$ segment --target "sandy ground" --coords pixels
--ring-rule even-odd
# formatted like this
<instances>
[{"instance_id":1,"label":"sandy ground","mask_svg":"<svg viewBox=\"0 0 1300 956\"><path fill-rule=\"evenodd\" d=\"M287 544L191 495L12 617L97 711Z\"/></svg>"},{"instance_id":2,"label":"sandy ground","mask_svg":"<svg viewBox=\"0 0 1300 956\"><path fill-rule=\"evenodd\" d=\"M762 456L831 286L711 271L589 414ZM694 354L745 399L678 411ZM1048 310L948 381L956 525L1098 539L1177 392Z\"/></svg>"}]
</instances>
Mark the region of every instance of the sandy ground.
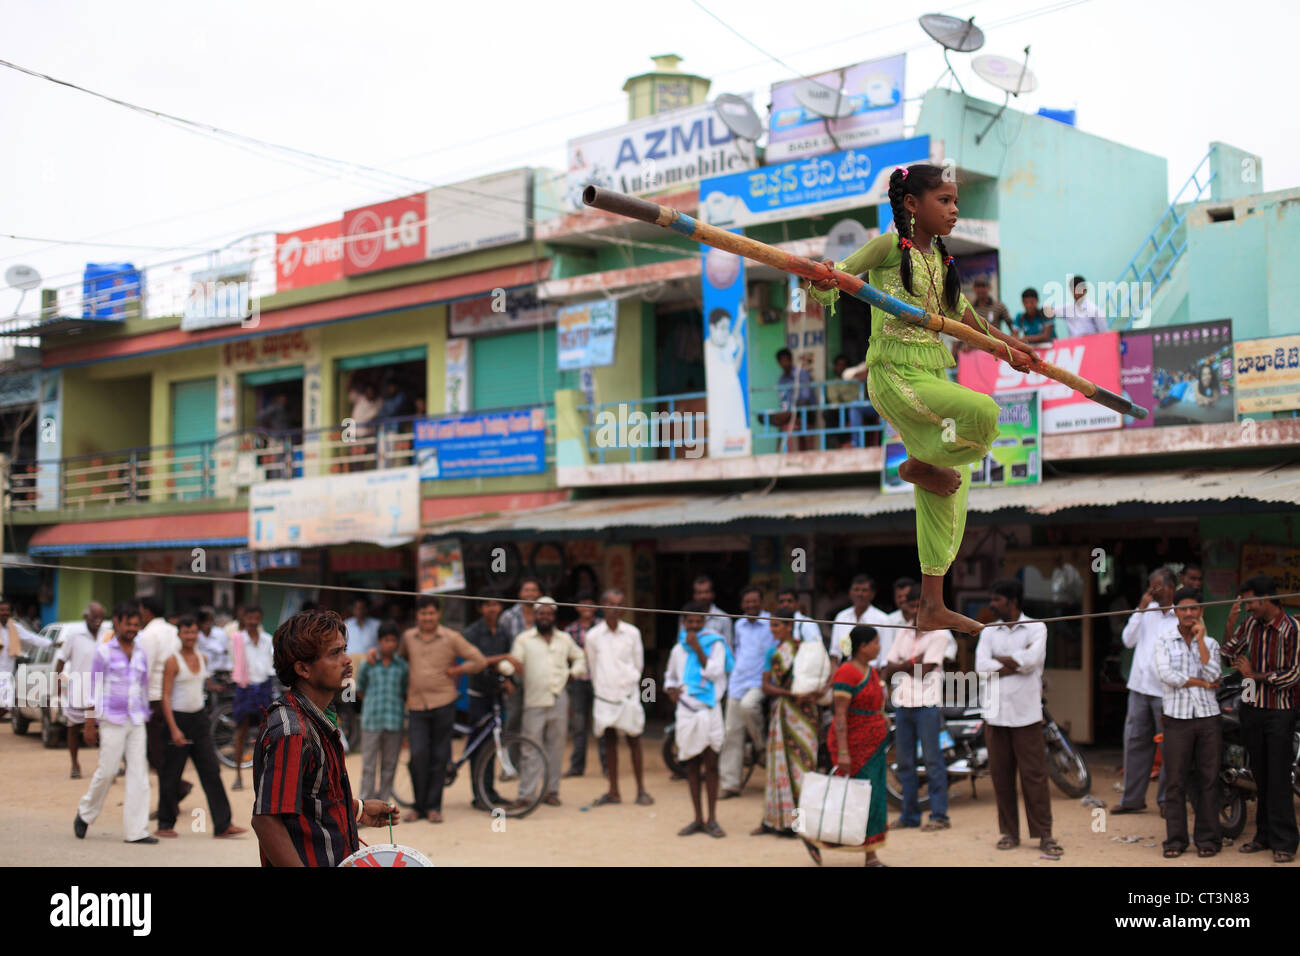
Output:
<instances>
[{"instance_id":1,"label":"sandy ground","mask_svg":"<svg viewBox=\"0 0 1300 956\"><path fill-rule=\"evenodd\" d=\"M393 838L424 853L437 865L615 865L659 866L814 865L798 841L748 835L762 815L761 767L741 798L720 802L718 817L728 836L718 840L702 834L680 839L675 833L693 817L686 782L671 780L660 757L656 728L647 732L647 787L657 800L654 806L623 805L587 808L605 788L593 747L586 777L562 780L562 807L542 806L525 819L505 821L504 833L496 831L488 814L472 809L469 779L463 772L444 798L445 824L399 824ZM116 780L100 817L81 841L71 832L76 805L97 762L97 750L82 751L83 779L70 780L67 749L45 750L36 736L18 737L3 723L0 734L0 862L6 865L177 866L257 866L257 845L253 835L223 841L191 830L193 810L207 806L198 786L183 804L179 838L147 847L123 844L121 823L122 779ZM970 783L963 781L954 786L950 809L953 829L931 833L892 830L879 856L891 866L1159 866L1163 867L1276 866L1266 854L1244 857L1231 847L1207 862L1190 854L1169 862L1159 855L1164 823L1155 813L1094 817L1094 812L1052 788L1055 834L1067 852L1059 861L1044 859L1028 840L1012 851L996 851L997 829L991 781L978 781L978 798L972 798ZM1089 752L1094 794L1109 805L1117 801L1116 752ZM246 790L229 794L237 823L248 824L252 805L251 777L246 773ZM861 866L861 854L826 853L826 866ZM624 800L635 792L625 748L620 755ZM354 791L361 777L360 755L347 759ZM362 840L387 843L387 830L362 829ZM228 789L234 772L222 769ZM156 805L156 779L151 777L152 799ZM198 783L191 767L185 776ZM1114 838L1140 838L1123 844Z\"/></svg>"}]
</instances>

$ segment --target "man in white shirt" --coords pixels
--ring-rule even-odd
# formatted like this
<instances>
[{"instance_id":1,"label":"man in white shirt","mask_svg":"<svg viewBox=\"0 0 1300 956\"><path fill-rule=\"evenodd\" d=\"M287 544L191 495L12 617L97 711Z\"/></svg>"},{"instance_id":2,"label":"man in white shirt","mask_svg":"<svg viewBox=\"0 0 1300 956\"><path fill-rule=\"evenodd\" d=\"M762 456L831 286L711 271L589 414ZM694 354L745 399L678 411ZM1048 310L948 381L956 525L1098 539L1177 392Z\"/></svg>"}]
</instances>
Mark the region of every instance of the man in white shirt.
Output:
<instances>
[{"instance_id":1,"label":"man in white shirt","mask_svg":"<svg viewBox=\"0 0 1300 956\"><path fill-rule=\"evenodd\" d=\"M891 647L887 663L881 675L885 685L892 688L892 699L895 709L898 778L903 791L902 813L890 828L920 827L926 831L949 828L946 767L940 745L944 650L951 635L946 629L921 632L911 629L900 629ZM919 786L916 757L918 739L921 743L926 767L929 796L930 820L922 827L918 796ZM907 594L901 607L905 622L915 625L920 604L921 588L915 585Z\"/></svg>"},{"instance_id":2,"label":"man in white shirt","mask_svg":"<svg viewBox=\"0 0 1300 956\"><path fill-rule=\"evenodd\" d=\"M1163 755L1169 772L1165 811L1166 831L1163 856L1168 859L1179 857L1189 846L1185 800L1190 795L1194 806L1194 839L1199 857L1207 858L1220 852L1223 837L1219 815L1218 782L1222 751L1221 711L1215 692L1222 666L1218 642L1206 635L1199 589L1183 586L1174 593L1173 602L1177 625L1160 633L1155 654L1156 667L1164 688L1162 703Z\"/></svg>"},{"instance_id":3,"label":"man in white shirt","mask_svg":"<svg viewBox=\"0 0 1300 956\"><path fill-rule=\"evenodd\" d=\"M726 642L729 649L734 649L732 620L714 603L715 597L713 583L708 575L700 574L693 583L693 601L706 601L709 605L709 613L705 621L705 629L713 631L721 635Z\"/></svg>"},{"instance_id":4,"label":"man in white shirt","mask_svg":"<svg viewBox=\"0 0 1300 956\"><path fill-rule=\"evenodd\" d=\"M1016 776L1018 770L1030 839L1038 839L1043 853L1057 858L1064 852L1052 835L1052 819L1047 754L1042 732L1042 682L1046 655L1047 627L1022 612L1023 586L1017 579L1002 579L992 583L990 605L1000 622L983 628L976 651L976 673L991 676L984 715L991 774L995 790L1000 838L996 848L1004 850L1020 845Z\"/></svg>"},{"instance_id":5,"label":"man in white shirt","mask_svg":"<svg viewBox=\"0 0 1300 956\"><path fill-rule=\"evenodd\" d=\"M834 666L838 666L839 662L852 656L849 636L854 626L865 625L876 627L879 635L879 628L890 623L886 614L873 604L876 591L874 580L868 574L859 574L852 579L849 593L852 604L835 615L829 650Z\"/></svg>"},{"instance_id":6,"label":"man in white shirt","mask_svg":"<svg viewBox=\"0 0 1300 956\"><path fill-rule=\"evenodd\" d=\"M213 673L231 671L229 637L225 629L215 624L213 608L205 607L199 610L197 617L199 627L198 648L207 657L209 669Z\"/></svg>"},{"instance_id":7,"label":"man in white shirt","mask_svg":"<svg viewBox=\"0 0 1300 956\"><path fill-rule=\"evenodd\" d=\"M908 593L914 587L918 587L920 583L909 577L900 577L892 584L895 610L885 615L884 625L877 627L881 648L877 657L871 664L878 670L882 670L887 661L889 649L899 630L899 626L905 623L902 608Z\"/></svg>"},{"instance_id":8,"label":"man in white shirt","mask_svg":"<svg viewBox=\"0 0 1300 956\"><path fill-rule=\"evenodd\" d=\"M55 658L55 672L61 675L61 702L68 724L67 738L71 761L70 779L80 779L79 752L87 709L93 706L93 692L91 672L96 648L103 630L106 613L102 605L92 600L83 611L83 622L75 622L63 628L60 635L60 645Z\"/></svg>"},{"instance_id":9,"label":"man in white shirt","mask_svg":"<svg viewBox=\"0 0 1300 956\"><path fill-rule=\"evenodd\" d=\"M1155 664L1155 652L1160 634L1177 624L1177 619L1171 610L1158 610L1171 605L1176 579L1168 568L1160 567L1149 575L1148 588L1139 601L1139 610L1131 616L1122 633L1123 646L1134 649L1127 686L1129 691L1124 737L1124 792L1120 802L1111 812L1120 814L1140 812L1146 809L1145 800L1156 751L1155 737L1161 730L1163 686ZM1157 803L1163 805L1166 794L1166 768L1162 765L1158 780Z\"/></svg>"},{"instance_id":10,"label":"man in white shirt","mask_svg":"<svg viewBox=\"0 0 1300 956\"><path fill-rule=\"evenodd\" d=\"M1100 308L1088 298L1086 280L1081 276L1074 276L1072 282L1072 299L1064 304L1063 315L1066 320L1069 338L1107 332L1107 323Z\"/></svg>"},{"instance_id":11,"label":"man in white shirt","mask_svg":"<svg viewBox=\"0 0 1300 956\"><path fill-rule=\"evenodd\" d=\"M595 801L594 806L621 802L618 780L618 736L621 731L626 736L637 788L636 804L647 806L654 802L644 787L642 747L640 737L645 727L645 716L640 697L641 681L644 665L644 646L639 628L622 621L624 593L615 587L604 591L601 602L605 606L604 619L588 630L585 639L585 653L593 696L594 733L597 738L604 737L609 791Z\"/></svg>"},{"instance_id":12,"label":"man in white shirt","mask_svg":"<svg viewBox=\"0 0 1300 956\"><path fill-rule=\"evenodd\" d=\"M724 740L719 760L721 794L719 799L729 799L741 796L746 735L750 737L758 753L763 753L766 745L766 734L764 729L762 680L768 653L775 645L769 612L762 609L762 590L752 585L741 592L741 609L744 616L734 621L734 667L728 679L724 719Z\"/></svg>"},{"instance_id":13,"label":"man in white shirt","mask_svg":"<svg viewBox=\"0 0 1300 956\"><path fill-rule=\"evenodd\" d=\"M136 638L136 645L145 652L149 673L149 700L150 714L146 728L148 763L156 773L161 773L170 732L161 703L163 687L163 672L165 664L181 647L177 628L165 620L163 603L157 597L145 596L137 599L143 625ZM193 786L186 781L181 781L180 800L184 798Z\"/></svg>"},{"instance_id":14,"label":"man in white shirt","mask_svg":"<svg viewBox=\"0 0 1300 956\"><path fill-rule=\"evenodd\" d=\"M802 641L810 641L814 640L825 643L820 627L798 609L798 594L794 588L783 588L777 592L777 616L785 618L791 618L794 622L793 628L795 637Z\"/></svg>"}]
</instances>

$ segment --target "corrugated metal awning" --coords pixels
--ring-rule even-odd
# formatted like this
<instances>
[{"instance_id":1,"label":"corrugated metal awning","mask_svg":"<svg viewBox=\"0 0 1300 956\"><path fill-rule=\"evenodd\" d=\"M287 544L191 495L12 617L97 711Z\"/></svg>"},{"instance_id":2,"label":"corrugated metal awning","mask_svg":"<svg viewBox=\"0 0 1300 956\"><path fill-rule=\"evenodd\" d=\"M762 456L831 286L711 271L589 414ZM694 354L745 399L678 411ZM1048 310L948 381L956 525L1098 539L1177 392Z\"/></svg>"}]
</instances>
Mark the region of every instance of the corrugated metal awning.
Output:
<instances>
[{"instance_id":1,"label":"corrugated metal awning","mask_svg":"<svg viewBox=\"0 0 1300 956\"><path fill-rule=\"evenodd\" d=\"M40 529L32 537L27 553L34 556L75 555L102 551L172 549L199 547L246 547L248 543L248 511L241 511L128 518L99 521L69 522Z\"/></svg>"},{"instance_id":2,"label":"corrugated metal awning","mask_svg":"<svg viewBox=\"0 0 1300 956\"><path fill-rule=\"evenodd\" d=\"M724 525L754 519L799 519L902 514L913 511L913 496L908 493L883 493L877 488L849 487L724 495L650 495L589 498L516 513L456 519L424 526L423 532L436 534L587 533L618 528L679 528ZM1049 515L1076 508L1109 507L1127 503L1168 504L1238 500L1294 506L1300 503L1300 465L1269 468L1201 469L1159 473L1077 476L1028 485L971 491L968 510L978 514L1008 510L1033 515Z\"/></svg>"}]
</instances>

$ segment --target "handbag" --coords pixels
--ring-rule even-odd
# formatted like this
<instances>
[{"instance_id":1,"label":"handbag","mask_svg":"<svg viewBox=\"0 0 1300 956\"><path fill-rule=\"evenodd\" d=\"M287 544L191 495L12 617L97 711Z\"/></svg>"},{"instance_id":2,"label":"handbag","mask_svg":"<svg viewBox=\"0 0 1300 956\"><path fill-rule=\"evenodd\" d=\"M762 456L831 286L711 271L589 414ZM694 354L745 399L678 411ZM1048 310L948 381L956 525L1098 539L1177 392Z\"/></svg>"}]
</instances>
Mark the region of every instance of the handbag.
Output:
<instances>
[{"instance_id":1,"label":"handbag","mask_svg":"<svg viewBox=\"0 0 1300 956\"><path fill-rule=\"evenodd\" d=\"M865 844L872 790L871 783L866 780L808 772L803 775L799 809L806 836L823 842L849 846L860 846Z\"/></svg>"},{"instance_id":2,"label":"handbag","mask_svg":"<svg viewBox=\"0 0 1300 956\"><path fill-rule=\"evenodd\" d=\"M831 671L831 663L828 653L820 640L802 641L796 652L793 669L791 692L796 695L807 694L821 689L829 679ZM830 705L833 695L833 690L829 690L817 702L823 706Z\"/></svg>"}]
</instances>

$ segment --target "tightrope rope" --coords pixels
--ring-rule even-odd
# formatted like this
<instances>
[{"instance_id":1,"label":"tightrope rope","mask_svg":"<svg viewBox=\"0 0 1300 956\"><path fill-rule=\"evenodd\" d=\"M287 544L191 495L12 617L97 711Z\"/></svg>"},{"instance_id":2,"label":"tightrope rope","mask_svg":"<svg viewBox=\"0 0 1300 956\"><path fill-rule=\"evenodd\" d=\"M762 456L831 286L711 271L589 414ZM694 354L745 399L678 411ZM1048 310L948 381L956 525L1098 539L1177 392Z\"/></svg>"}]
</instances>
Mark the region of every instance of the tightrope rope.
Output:
<instances>
[{"instance_id":1,"label":"tightrope rope","mask_svg":"<svg viewBox=\"0 0 1300 956\"><path fill-rule=\"evenodd\" d=\"M143 577L158 577L216 583L252 584L251 579L197 573L165 572L160 573L126 569L112 569L31 562L0 561L0 567L39 568L100 574L120 574ZM258 580L256 585L361 594L403 597L424 597L427 592L262 580ZM1037 623L1051 623L1172 610L1175 605L1093 612L1032 619ZM617 610L627 613L682 615L683 611L663 608L645 608L622 605L581 604L557 601L554 606L571 608L590 607L601 610ZM535 604L535 601L489 595L439 593L434 595L444 600L490 601L502 604ZM1207 607L1234 604L1243 599L1238 597L1176 605L1180 607ZM847 622L800 617L797 622L831 626L847 624ZM705 617L723 617L735 620L749 617L745 614L718 611ZM1300 597L1300 591L1270 595L1268 599L1280 602L1285 598ZM916 625L892 623L881 627L917 630Z\"/></svg>"}]
</instances>

